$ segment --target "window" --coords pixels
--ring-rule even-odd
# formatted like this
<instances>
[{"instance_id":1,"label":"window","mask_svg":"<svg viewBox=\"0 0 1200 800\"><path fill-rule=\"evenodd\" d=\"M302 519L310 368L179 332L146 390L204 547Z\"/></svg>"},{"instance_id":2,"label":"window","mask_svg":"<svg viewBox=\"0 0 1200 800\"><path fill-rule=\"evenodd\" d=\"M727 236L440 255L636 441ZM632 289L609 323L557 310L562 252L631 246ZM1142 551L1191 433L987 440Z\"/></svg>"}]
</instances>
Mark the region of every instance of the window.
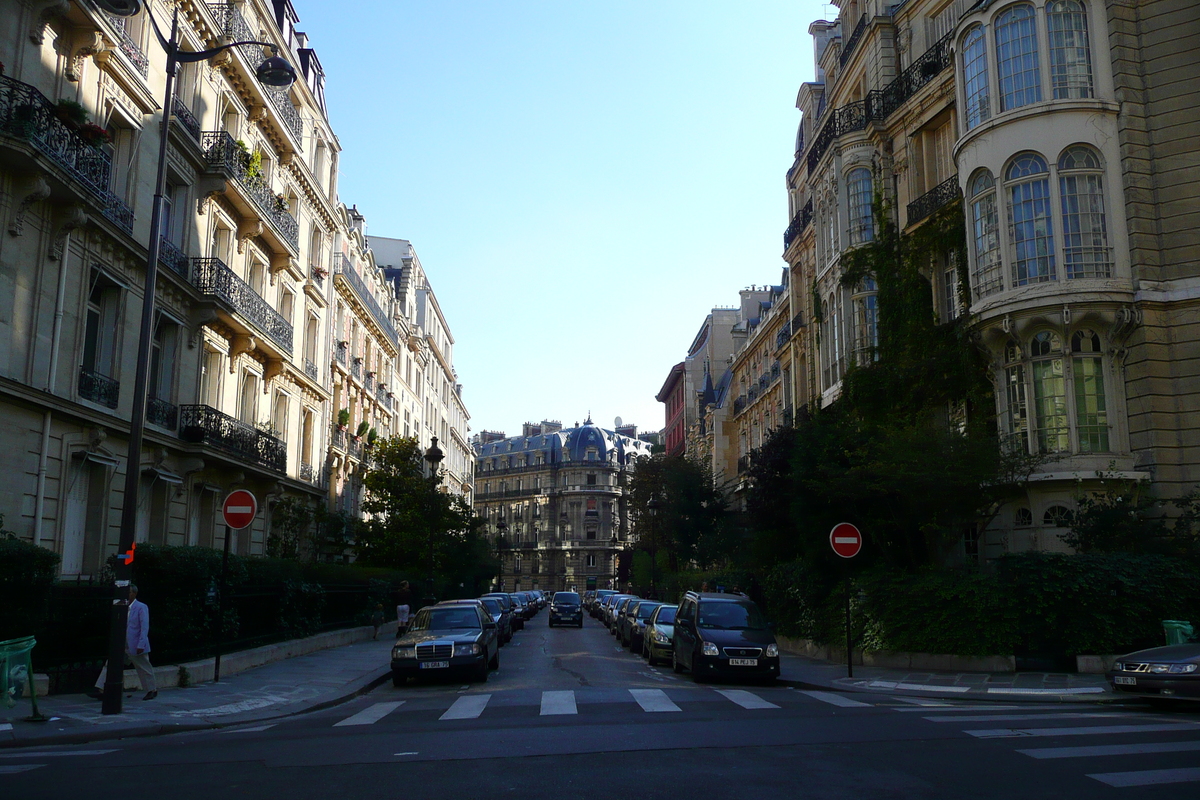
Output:
<instances>
[{"instance_id":1,"label":"window","mask_svg":"<svg viewBox=\"0 0 1200 800\"><path fill-rule=\"evenodd\" d=\"M997 15L995 27L1000 96L1000 110L1005 111L1021 107L1041 100L1040 75L1036 39L1035 13L1031 5L1017 5Z\"/></svg>"},{"instance_id":2,"label":"window","mask_svg":"<svg viewBox=\"0 0 1200 800\"><path fill-rule=\"evenodd\" d=\"M250 263L247 282L250 286L259 296L264 296L266 289L266 268L260 261L253 259Z\"/></svg>"},{"instance_id":3,"label":"window","mask_svg":"<svg viewBox=\"0 0 1200 800\"><path fill-rule=\"evenodd\" d=\"M1022 527L1031 526L1033 523L1033 517L1030 509L1023 507L1019 507L1015 510L1014 517L1014 524L1018 527Z\"/></svg>"},{"instance_id":4,"label":"window","mask_svg":"<svg viewBox=\"0 0 1200 800\"><path fill-rule=\"evenodd\" d=\"M955 320L959 315L960 307L958 271L957 259L952 251L949 256L945 258L945 263L941 271L941 283L940 287L941 301L941 322L945 323Z\"/></svg>"},{"instance_id":5,"label":"window","mask_svg":"<svg viewBox=\"0 0 1200 800\"><path fill-rule=\"evenodd\" d=\"M1043 331L1034 336L1030 348L1034 399L1035 431L1038 451L1044 453L1064 452L1069 450L1069 423L1067 413L1066 386L1061 338L1055 332Z\"/></svg>"},{"instance_id":6,"label":"window","mask_svg":"<svg viewBox=\"0 0 1200 800\"><path fill-rule=\"evenodd\" d=\"M1051 223L1048 171L1046 163L1039 155L1028 153L1019 156L1012 161L1006 172L1011 245L1014 251L1014 284L1019 286L1056 280L1054 245Z\"/></svg>"},{"instance_id":7,"label":"window","mask_svg":"<svg viewBox=\"0 0 1200 800\"><path fill-rule=\"evenodd\" d=\"M150 397L169 402L173 396L173 392L179 325L165 320L159 322L155 329L152 347L149 382Z\"/></svg>"},{"instance_id":8,"label":"window","mask_svg":"<svg viewBox=\"0 0 1200 800\"><path fill-rule=\"evenodd\" d=\"M224 354L206 346L201 362L200 388L199 399L201 403L214 408L219 408L221 404L221 396Z\"/></svg>"},{"instance_id":9,"label":"window","mask_svg":"<svg viewBox=\"0 0 1200 800\"><path fill-rule=\"evenodd\" d=\"M1068 508L1058 505L1048 507L1043 516L1043 525L1049 527L1069 527L1072 515Z\"/></svg>"},{"instance_id":10,"label":"window","mask_svg":"<svg viewBox=\"0 0 1200 800\"><path fill-rule=\"evenodd\" d=\"M878 311L877 284L873 278L865 278L860 284L853 300L855 315L855 327L856 339L855 344L857 359L861 364L877 360L878 340Z\"/></svg>"},{"instance_id":11,"label":"window","mask_svg":"<svg viewBox=\"0 0 1200 800\"><path fill-rule=\"evenodd\" d=\"M1092 330L1079 330L1072 335L1072 367L1074 383L1074 394L1079 452L1105 452L1109 450L1108 428L1104 387L1103 366L1099 336Z\"/></svg>"},{"instance_id":12,"label":"window","mask_svg":"<svg viewBox=\"0 0 1200 800\"><path fill-rule=\"evenodd\" d=\"M1058 164L1064 247L1064 262L1067 278L1111 277L1111 266L1107 241L1101 165L1096 154L1087 147L1077 146L1068 149L1061 156Z\"/></svg>"},{"instance_id":13,"label":"window","mask_svg":"<svg viewBox=\"0 0 1200 800\"><path fill-rule=\"evenodd\" d=\"M972 276L976 298L981 298L1003 289L998 220L995 193L995 182L991 174L984 169L973 176L968 186L968 195L970 199L970 215L971 235L975 261L975 267Z\"/></svg>"},{"instance_id":14,"label":"window","mask_svg":"<svg viewBox=\"0 0 1200 800\"><path fill-rule=\"evenodd\" d=\"M976 26L969 31L963 39L962 50L963 76L966 100L966 125L968 130L978 125L990 118L989 93L985 39L982 26Z\"/></svg>"},{"instance_id":15,"label":"window","mask_svg":"<svg viewBox=\"0 0 1200 800\"><path fill-rule=\"evenodd\" d=\"M1025 368L1022 362L1022 353L1019 345L1011 345L1006 348L1005 387L1005 412L1007 429L1013 449L1027 452L1029 447L1028 438L1028 414L1025 383Z\"/></svg>"},{"instance_id":16,"label":"window","mask_svg":"<svg viewBox=\"0 0 1200 800\"><path fill-rule=\"evenodd\" d=\"M252 426L257 423L258 385L258 377L254 372L244 371L239 389L238 408L241 421Z\"/></svg>"},{"instance_id":17,"label":"window","mask_svg":"<svg viewBox=\"0 0 1200 800\"><path fill-rule=\"evenodd\" d=\"M1051 86L1054 99L1068 99L1091 98L1093 94L1088 35L1085 10L1076 0L1057 0L1047 4L1046 13L1051 72Z\"/></svg>"},{"instance_id":18,"label":"window","mask_svg":"<svg viewBox=\"0 0 1200 800\"><path fill-rule=\"evenodd\" d=\"M271 420L271 425L275 432L274 435L285 442L287 438L286 433L288 426L287 422L288 416L288 396L281 392L277 392L273 406Z\"/></svg>"},{"instance_id":19,"label":"window","mask_svg":"<svg viewBox=\"0 0 1200 800\"><path fill-rule=\"evenodd\" d=\"M594 474L587 474L586 479L586 485L591 486L595 486L597 482L597 476Z\"/></svg>"},{"instance_id":20,"label":"window","mask_svg":"<svg viewBox=\"0 0 1200 800\"><path fill-rule=\"evenodd\" d=\"M94 270L91 279L92 286L87 303L81 368L85 372L107 378L114 377L116 344L117 319L119 313L120 291L116 284Z\"/></svg>"},{"instance_id":21,"label":"window","mask_svg":"<svg viewBox=\"0 0 1200 800\"><path fill-rule=\"evenodd\" d=\"M586 557L586 566L589 568L595 568L597 565L597 559L595 554L588 554Z\"/></svg>"},{"instance_id":22,"label":"window","mask_svg":"<svg viewBox=\"0 0 1200 800\"><path fill-rule=\"evenodd\" d=\"M873 197L871 172L865 168L858 168L850 171L847 176L850 220L849 233L849 243L853 245L873 241L872 201Z\"/></svg>"}]
</instances>

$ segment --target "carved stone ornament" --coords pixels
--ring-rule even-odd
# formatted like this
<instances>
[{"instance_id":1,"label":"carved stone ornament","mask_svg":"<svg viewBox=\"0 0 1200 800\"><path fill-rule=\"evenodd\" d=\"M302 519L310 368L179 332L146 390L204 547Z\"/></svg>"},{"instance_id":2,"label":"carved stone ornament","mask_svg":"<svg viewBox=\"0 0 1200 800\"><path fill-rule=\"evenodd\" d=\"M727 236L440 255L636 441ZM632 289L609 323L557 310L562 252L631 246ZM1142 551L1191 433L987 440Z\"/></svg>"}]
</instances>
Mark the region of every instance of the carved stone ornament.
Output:
<instances>
[{"instance_id":1,"label":"carved stone ornament","mask_svg":"<svg viewBox=\"0 0 1200 800\"><path fill-rule=\"evenodd\" d=\"M45 28L53 18L65 16L70 10L70 0L41 0L33 3L33 24L29 32L30 39L34 44L43 45Z\"/></svg>"},{"instance_id":2,"label":"carved stone ornament","mask_svg":"<svg viewBox=\"0 0 1200 800\"><path fill-rule=\"evenodd\" d=\"M59 260L62 255L66 240L70 232L86 224L88 217L84 207L78 204L73 204L63 209L54 231L48 256L52 260Z\"/></svg>"},{"instance_id":3,"label":"carved stone ornament","mask_svg":"<svg viewBox=\"0 0 1200 800\"><path fill-rule=\"evenodd\" d=\"M188 344L190 349L195 349L198 345L204 326L214 323L220 318L215 309L211 307L199 307L191 316L189 322L191 329L191 333Z\"/></svg>"},{"instance_id":4,"label":"carved stone ornament","mask_svg":"<svg viewBox=\"0 0 1200 800\"><path fill-rule=\"evenodd\" d=\"M33 204L49 197L51 191L48 184L40 174L31 174L16 182L14 189L15 200L13 215L8 228L9 233L13 236L19 236L23 234L25 214Z\"/></svg>"},{"instance_id":5,"label":"carved stone ornament","mask_svg":"<svg viewBox=\"0 0 1200 800\"><path fill-rule=\"evenodd\" d=\"M237 253L242 254L245 250L245 245L248 240L261 236L264 229L261 220L253 219L244 219L238 224L237 235Z\"/></svg>"},{"instance_id":6,"label":"carved stone ornament","mask_svg":"<svg viewBox=\"0 0 1200 800\"><path fill-rule=\"evenodd\" d=\"M229 355L229 368L230 374L236 373L236 364L237 356L244 353L248 353L256 349L257 344L253 336L246 335L237 335L232 338Z\"/></svg>"},{"instance_id":7,"label":"carved stone ornament","mask_svg":"<svg viewBox=\"0 0 1200 800\"><path fill-rule=\"evenodd\" d=\"M78 82L82 71L84 61L87 57L97 55L106 51L108 47L105 39L99 30L78 29L70 42L64 73L65 77L72 82Z\"/></svg>"}]
</instances>

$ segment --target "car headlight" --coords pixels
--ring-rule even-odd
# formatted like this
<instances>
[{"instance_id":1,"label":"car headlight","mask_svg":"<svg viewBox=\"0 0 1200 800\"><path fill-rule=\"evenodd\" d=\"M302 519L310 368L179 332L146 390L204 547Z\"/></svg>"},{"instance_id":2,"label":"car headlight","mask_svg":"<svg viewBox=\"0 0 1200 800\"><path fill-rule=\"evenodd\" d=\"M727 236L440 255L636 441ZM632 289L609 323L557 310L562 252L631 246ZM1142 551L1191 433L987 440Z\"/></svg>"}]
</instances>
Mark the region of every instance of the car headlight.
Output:
<instances>
[{"instance_id":1,"label":"car headlight","mask_svg":"<svg viewBox=\"0 0 1200 800\"><path fill-rule=\"evenodd\" d=\"M1169 672L1175 674L1183 674L1192 673L1197 670L1197 664L1176 664L1170 666Z\"/></svg>"},{"instance_id":2,"label":"car headlight","mask_svg":"<svg viewBox=\"0 0 1200 800\"><path fill-rule=\"evenodd\" d=\"M779 651L777 644L773 643L767 646L765 652L766 657L778 657Z\"/></svg>"},{"instance_id":3,"label":"car headlight","mask_svg":"<svg viewBox=\"0 0 1200 800\"><path fill-rule=\"evenodd\" d=\"M708 642L702 642L702 653L706 656L719 656L719 648L715 644Z\"/></svg>"},{"instance_id":4,"label":"car headlight","mask_svg":"<svg viewBox=\"0 0 1200 800\"><path fill-rule=\"evenodd\" d=\"M1114 671L1124 671L1124 664L1121 662L1115 662L1114 665Z\"/></svg>"},{"instance_id":5,"label":"car headlight","mask_svg":"<svg viewBox=\"0 0 1200 800\"><path fill-rule=\"evenodd\" d=\"M1166 673L1170 671L1171 665L1163 664L1152 664L1150 667L1150 672L1155 673Z\"/></svg>"},{"instance_id":6,"label":"car headlight","mask_svg":"<svg viewBox=\"0 0 1200 800\"><path fill-rule=\"evenodd\" d=\"M416 659L416 650L415 646L411 647L398 647L393 648L393 658L400 659Z\"/></svg>"},{"instance_id":7,"label":"car headlight","mask_svg":"<svg viewBox=\"0 0 1200 800\"><path fill-rule=\"evenodd\" d=\"M655 643L664 645L669 644L671 640L667 636L660 632L655 631L652 638Z\"/></svg>"},{"instance_id":8,"label":"car headlight","mask_svg":"<svg viewBox=\"0 0 1200 800\"><path fill-rule=\"evenodd\" d=\"M468 644L456 644L454 647L454 656L463 656L476 655L480 653L481 649L479 643L472 643Z\"/></svg>"}]
</instances>

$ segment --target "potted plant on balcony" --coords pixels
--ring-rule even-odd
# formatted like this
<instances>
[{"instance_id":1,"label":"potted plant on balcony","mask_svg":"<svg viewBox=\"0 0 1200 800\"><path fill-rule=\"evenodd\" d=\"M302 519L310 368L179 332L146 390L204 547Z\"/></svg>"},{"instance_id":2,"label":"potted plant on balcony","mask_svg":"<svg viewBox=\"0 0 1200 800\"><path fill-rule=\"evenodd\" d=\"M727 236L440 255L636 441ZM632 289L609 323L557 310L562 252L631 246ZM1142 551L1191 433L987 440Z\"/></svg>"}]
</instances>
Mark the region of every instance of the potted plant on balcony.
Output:
<instances>
[{"instance_id":1,"label":"potted plant on balcony","mask_svg":"<svg viewBox=\"0 0 1200 800\"><path fill-rule=\"evenodd\" d=\"M350 413L348 409L344 408L338 411L337 420L338 429L344 431L346 430L350 419Z\"/></svg>"},{"instance_id":2,"label":"potted plant on balcony","mask_svg":"<svg viewBox=\"0 0 1200 800\"><path fill-rule=\"evenodd\" d=\"M378 437L377 430L373 427L371 427L368 432L366 438L366 447L373 447L375 442Z\"/></svg>"},{"instance_id":3,"label":"potted plant on balcony","mask_svg":"<svg viewBox=\"0 0 1200 800\"><path fill-rule=\"evenodd\" d=\"M76 131L89 122L89 115L85 107L76 101L64 98L56 103L55 115L69 128Z\"/></svg>"},{"instance_id":4,"label":"potted plant on balcony","mask_svg":"<svg viewBox=\"0 0 1200 800\"><path fill-rule=\"evenodd\" d=\"M276 212L285 213L289 211L289 205L285 196L281 193L276 193L274 203Z\"/></svg>"},{"instance_id":5,"label":"potted plant on balcony","mask_svg":"<svg viewBox=\"0 0 1200 800\"><path fill-rule=\"evenodd\" d=\"M360 441L368 432L370 427L368 422L364 420L359 425L354 436L355 441Z\"/></svg>"},{"instance_id":6,"label":"potted plant on balcony","mask_svg":"<svg viewBox=\"0 0 1200 800\"><path fill-rule=\"evenodd\" d=\"M318 279L325 279L328 275L328 270L327 270L318 264L313 264L311 267L311 274Z\"/></svg>"},{"instance_id":7,"label":"potted plant on balcony","mask_svg":"<svg viewBox=\"0 0 1200 800\"><path fill-rule=\"evenodd\" d=\"M86 143L95 148L99 148L112 141L110 134L102 127L92 122L87 122L78 129L78 134Z\"/></svg>"}]
</instances>

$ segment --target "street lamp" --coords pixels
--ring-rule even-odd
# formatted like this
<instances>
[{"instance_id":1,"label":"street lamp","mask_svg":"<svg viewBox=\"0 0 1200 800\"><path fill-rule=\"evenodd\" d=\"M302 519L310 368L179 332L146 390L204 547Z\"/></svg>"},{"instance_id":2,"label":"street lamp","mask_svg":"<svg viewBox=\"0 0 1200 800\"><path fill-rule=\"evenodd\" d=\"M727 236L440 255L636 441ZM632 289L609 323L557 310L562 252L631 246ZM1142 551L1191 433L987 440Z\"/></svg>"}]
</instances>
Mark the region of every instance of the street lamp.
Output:
<instances>
[{"instance_id":1,"label":"street lamp","mask_svg":"<svg viewBox=\"0 0 1200 800\"><path fill-rule=\"evenodd\" d=\"M433 590L434 584L435 554L435 507L433 507L433 498L429 497L431 506L427 519L429 530L429 552L428 575L426 583L426 605L433 605L436 601ZM431 445L424 454L424 460L428 462L430 471L431 492L435 491L440 481L439 466L444 457L444 453L438 446L438 439L435 435L431 441Z\"/></svg>"},{"instance_id":2,"label":"street lamp","mask_svg":"<svg viewBox=\"0 0 1200 800\"><path fill-rule=\"evenodd\" d=\"M273 55L262 62L255 72L259 81L268 86L289 87L296 79L295 69L280 56L276 45L257 41L239 41L199 51L181 51L178 39L178 6L172 20L170 38L164 37L151 12L146 11L159 44L166 53L166 84L161 123L155 190L153 201L133 396L119 542L115 570L114 600L110 620L108 660L109 667L103 692L102 714L119 714L122 710L123 671L126 629L128 613L127 598L132 571L141 453L144 434L154 317L157 270L166 175L167 145L178 65L206 60L229 48L245 45L258 45L272 49ZM114 16L131 18L143 10L142 0L95 0L102 10Z\"/></svg>"},{"instance_id":3,"label":"street lamp","mask_svg":"<svg viewBox=\"0 0 1200 800\"><path fill-rule=\"evenodd\" d=\"M662 506L662 502L656 492L650 498L647 503L647 507L651 520L651 533L649 547L651 560L650 579L650 595L652 599L656 599L655 588L656 560L658 524L658 513Z\"/></svg>"},{"instance_id":4,"label":"street lamp","mask_svg":"<svg viewBox=\"0 0 1200 800\"><path fill-rule=\"evenodd\" d=\"M504 519L499 519L496 524L496 528L498 536L497 547L497 551L500 557L500 591L504 592L504 565L503 552L507 547L506 533L509 527Z\"/></svg>"}]
</instances>

